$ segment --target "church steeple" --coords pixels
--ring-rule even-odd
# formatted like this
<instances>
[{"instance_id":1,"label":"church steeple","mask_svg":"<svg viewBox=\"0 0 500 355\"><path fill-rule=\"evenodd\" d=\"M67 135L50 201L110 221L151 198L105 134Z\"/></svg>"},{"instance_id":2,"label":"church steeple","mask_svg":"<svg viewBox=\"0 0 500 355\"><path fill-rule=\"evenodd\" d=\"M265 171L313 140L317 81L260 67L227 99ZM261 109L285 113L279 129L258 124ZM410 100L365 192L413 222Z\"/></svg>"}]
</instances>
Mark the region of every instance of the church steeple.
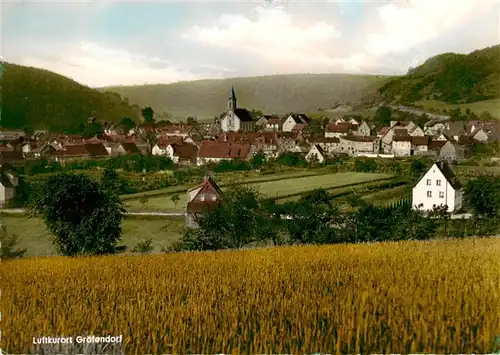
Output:
<instances>
[{"instance_id":1,"label":"church steeple","mask_svg":"<svg viewBox=\"0 0 500 355\"><path fill-rule=\"evenodd\" d=\"M234 112L233 111L237 108L237 100L234 87L234 82L233 80L230 92L230 95L228 99L228 111Z\"/></svg>"}]
</instances>

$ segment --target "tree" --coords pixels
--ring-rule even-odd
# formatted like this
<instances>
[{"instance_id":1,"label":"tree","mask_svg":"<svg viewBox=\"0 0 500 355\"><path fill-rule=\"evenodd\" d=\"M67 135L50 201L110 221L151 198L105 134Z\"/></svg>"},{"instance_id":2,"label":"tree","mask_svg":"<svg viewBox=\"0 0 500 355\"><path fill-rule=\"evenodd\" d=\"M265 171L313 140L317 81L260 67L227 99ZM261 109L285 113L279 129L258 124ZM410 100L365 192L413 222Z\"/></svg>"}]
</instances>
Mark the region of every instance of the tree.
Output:
<instances>
[{"instance_id":1,"label":"tree","mask_svg":"<svg viewBox=\"0 0 500 355\"><path fill-rule=\"evenodd\" d=\"M390 107L384 106L380 106L375 113L374 118L375 121L386 126L389 125L393 115L393 109Z\"/></svg>"},{"instance_id":2,"label":"tree","mask_svg":"<svg viewBox=\"0 0 500 355\"><path fill-rule=\"evenodd\" d=\"M104 189L113 192L111 193L121 194L125 192L127 185L125 181L121 178L115 170L110 167L106 167L103 173L101 180L101 185Z\"/></svg>"},{"instance_id":3,"label":"tree","mask_svg":"<svg viewBox=\"0 0 500 355\"><path fill-rule=\"evenodd\" d=\"M180 196L177 194L175 194L171 196L171 200L174 204L175 207L177 207L177 204L180 200Z\"/></svg>"},{"instance_id":4,"label":"tree","mask_svg":"<svg viewBox=\"0 0 500 355\"><path fill-rule=\"evenodd\" d=\"M183 235L181 242L183 249L192 250L212 250L236 248L241 248L251 243L272 239L274 231L270 220L267 216L263 206L263 200L259 193L253 188L249 186L239 185L241 186L231 186L225 192L223 198L225 202L197 219L199 228L195 229L188 229Z\"/></svg>"},{"instance_id":5,"label":"tree","mask_svg":"<svg viewBox=\"0 0 500 355\"><path fill-rule=\"evenodd\" d=\"M87 254L103 254L114 253L124 248L116 244L120 241L122 232L121 223L125 215L125 210L119 197L110 191L104 189L99 183L92 180L86 175L66 173L60 173L48 178L31 200L28 209L33 216L40 216L49 230L55 235L54 243L57 249L64 255L71 256Z\"/></svg>"},{"instance_id":6,"label":"tree","mask_svg":"<svg viewBox=\"0 0 500 355\"><path fill-rule=\"evenodd\" d=\"M31 135L32 137L35 131L33 127L29 126L25 126L24 128L23 126L23 131L26 135L27 136L31 137Z\"/></svg>"},{"instance_id":7,"label":"tree","mask_svg":"<svg viewBox=\"0 0 500 355\"><path fill-rule=\"evenodd\" d=\"M474 215L480 218L497 218L498 214L500 211L500 177L492 175L482 175L475 179L469 181L466 186L464 193L464 199L467 206L472 209Z\"/></svg>"},{"instance_id":8,"label":"tree","mask_svg":"<svg viewBox=\"0 0 500 355\"><path fill-rule=\"evenodd\" d=\"M253 109L250 112L252 117L254 120L258 120L259 118L263 116L263 112L261 110Z\"/></svg>"},{"instance_id":9,"label":"tree","mask_svg":"<svg viewBox=\"0 0 500 355\"><path fill-rule=\"evenodd\" d=\"M142 116L145 122L148 123L153 123L154 121L154 112L152 108L148 106L149 107L146 107L141 110Z\"/></svg>"},{"instance_id":10,"label":"tree","mask_svg":"<svg viewBox=\"0 0 500 355\"><path fill-rule=\"evenodd\" d=\"M187 125L192 126L196 126L198 123L196 118L191 116L190 115L187 119Z\"/></svg>"},{"instance_id":11,"label":"tree","mask_svg":"<svg viewBox=\"0 0 500 355\"><path fill-rule=\"evenodd\" d=\"M129 117L123 117L120 121L120 125L125 132L127 132L134 128L136 125L135 121Z\"/></svg>"},{"instance_id":12,"label":"tree","mask_svg":"<svg viewBox=\"0 0 500 355\"><path fill-rule=\"evenodd\" d=\"M92 121L84 125L82 135L87 138L88 138L100 135L104 132L103 126L98 122Z\"/></svg>"},{"instance_id":13,"label":"tree","mask_svg":"<svg viewBox=\"0 0 500 355\"><path fill-rule=\"evenodd\" d=\"M260 151L253 155L253 156L250 161L250 165L251 165L253 169L258 169L265 163L266 159L266 157L264 153Z\"/></svg>"}]
</instances>

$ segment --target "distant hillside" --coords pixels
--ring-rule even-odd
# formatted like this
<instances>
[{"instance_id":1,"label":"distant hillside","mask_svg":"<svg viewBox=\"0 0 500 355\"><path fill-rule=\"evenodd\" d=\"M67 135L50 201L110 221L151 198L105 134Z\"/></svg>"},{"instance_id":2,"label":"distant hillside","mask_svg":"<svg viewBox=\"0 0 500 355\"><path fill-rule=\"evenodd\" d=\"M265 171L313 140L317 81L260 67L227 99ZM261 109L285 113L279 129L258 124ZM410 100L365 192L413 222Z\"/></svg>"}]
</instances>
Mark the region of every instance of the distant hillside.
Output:
<instances>
[{"instance_id":1,"label":"distant hillside","mask_svg":"<svg viewBox=\"0 0 500 355\"><path fill-rule=\"evenodd\" d=\"M384 100L392 101L394 100L405 103L410 103L420 100L435 100L451 104L470 103L480 101L495 99L500 97L500 44L466 54L446 53L429 58L425 63L418 67L410 70L407 75L395 78L382 85L379 92Z\"/></svg>"},{"instance_id":2,"label":"distant hillside","mask_svg":"<svg viewBox=\"0 0 500 355\"><path fill-rule=\"evenodd\" d=\"M257 109L267 113L308 112L332 108L339 104L358 104L362 101L373 101L377 94L377 90L389 77L379 76L332 74L295 74L240 78L235 78L234 83L239 106L250 109ZM151 106L157 114L168 113L172 118L194 116L201 118L212 118L226 110L228 95L233 79L215 79L167 84L112 87L100 89L114 91L142 107Z\"/></svg>"},{"instance_id":3,"label":"distant hillside","mask_svg":"<svg viewBox=\"0 0 500 355\"><path fill-rule=\"evenodd\" d=\"M94 116L103 121L118 121L125 116L136 118L140 112L139 107L130 105L124 101L115 93L103 93L99 91L82 85L66 77L46 70L4 63L1 91L2 98L1 126L9 128L22 128L27 126L35 128L50 128L56 127L73 128L86 121L88 117Z\"/></svg>"}]
</instances>

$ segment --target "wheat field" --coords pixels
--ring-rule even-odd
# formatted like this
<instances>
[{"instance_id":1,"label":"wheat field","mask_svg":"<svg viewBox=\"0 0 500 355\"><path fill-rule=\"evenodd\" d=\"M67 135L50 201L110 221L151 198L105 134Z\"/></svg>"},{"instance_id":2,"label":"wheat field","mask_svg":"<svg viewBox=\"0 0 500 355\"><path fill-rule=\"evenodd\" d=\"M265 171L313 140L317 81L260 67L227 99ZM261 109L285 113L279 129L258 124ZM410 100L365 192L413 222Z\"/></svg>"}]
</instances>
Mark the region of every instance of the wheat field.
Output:
<instances>
[{"instance_id":1,"label":"wheat field","mask_svg":"<svg viewBox=\"0 0 500 355\"><path fill-rule=\"evenodd\" d=\"M123 349L126 354L151 353L311 353L490 353L494 337L500 333L500 238L479 238L475 239L347 245L290 247L204 253L187 253L156 255L71 258L58 257L2 261L0 272L1 281L2 349L10 353L26 353L33 351L32 338L36 336L123 335Z\"/></svg>"}]
</instances>

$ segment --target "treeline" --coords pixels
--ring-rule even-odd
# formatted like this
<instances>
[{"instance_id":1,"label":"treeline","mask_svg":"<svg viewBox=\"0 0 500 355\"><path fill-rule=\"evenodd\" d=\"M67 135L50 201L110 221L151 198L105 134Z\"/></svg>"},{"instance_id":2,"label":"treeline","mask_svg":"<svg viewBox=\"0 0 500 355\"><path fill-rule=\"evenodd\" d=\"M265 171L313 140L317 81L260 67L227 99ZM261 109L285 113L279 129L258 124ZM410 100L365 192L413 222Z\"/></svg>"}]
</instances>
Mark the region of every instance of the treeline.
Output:
<instances>
[{"instance_id":1,"label":"treeline","mask_svg":"<svg viewBox=\"0 0 500 355\"><path fill-rule=\"evenodd\" d=\"M119 94L108 92L101 92L82 85L66 77L46 70L7 63L4 63L4 73L1 84L2 90L2 123L2 127L20 129L27 127L34 127L58 132L79 133L89 117L95 117L99 120L104 120L112 122L118 122L124 117L139 118L141 110L137 105L130 105L127 100L122 100Z\"/></svg>"},{"instance_id":2,"label":"treeline","mask_svg":"<svg viewBox=\"0 0 500 355\"><path fill-rule=\"evenodd\" d=\"M473 219L451 219L451 215L446 206L437 207L429 213L413 210L409 199L388 207L371 204L355 197L350 197L351 208L348 212L342 211L328 192L322 189L317 189L295 201L279 204L262 196L253 187L230 187L224 195L224 203L206 214L193 217L200 228L187 229L180 240L171 247L170 251L193 251L231 249L253 246L277 245L356 243L410 240L426 240L438 237L490 236L499 232L500 219L497 213L500 207L500 181L498 177L484 176L469 183L465 191L466 206L473 211Z\"/></svg>"},{"instance_id":3,"label":"treeline","mask_svg":"<svg viewBox=\"0 0 500 355\"><path fill-rule=\"evenodd\" d=\"M451 53L446 53L430 58L423 64L414 69L410 69L407 75L390 80L380 87L379 91L385 101L397 99L402 103L409 103L424 99L443 101L452 104L467 103L498 98L500 94L500 66L500 46L498 45L473 52L466 55Z\"/></svg>"}]
</instances>

